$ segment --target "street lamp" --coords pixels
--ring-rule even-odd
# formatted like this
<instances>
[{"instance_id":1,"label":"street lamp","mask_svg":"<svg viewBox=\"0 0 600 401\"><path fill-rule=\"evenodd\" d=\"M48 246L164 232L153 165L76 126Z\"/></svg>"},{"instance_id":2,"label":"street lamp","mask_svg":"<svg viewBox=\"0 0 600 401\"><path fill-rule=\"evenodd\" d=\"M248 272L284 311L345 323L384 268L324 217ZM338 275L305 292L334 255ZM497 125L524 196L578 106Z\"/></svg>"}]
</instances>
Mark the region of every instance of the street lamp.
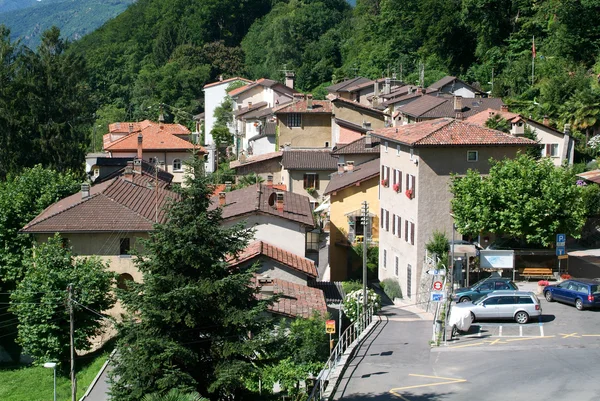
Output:
<instances>
[{"instance_id":1,"label":"street lamp","mask_svg":"<svg viewBox=\"0 0 600 401\"><path fill-rule=\"evenodd\" d=\"M57 363L53 362L47 362L42 365L46 368L50 368L53 369L54 377L54 387L53 385L54 391L53 390L54 397L54 401L58 400L57 399L56 384L56 369Z\"/></svg>"}]
</instances>

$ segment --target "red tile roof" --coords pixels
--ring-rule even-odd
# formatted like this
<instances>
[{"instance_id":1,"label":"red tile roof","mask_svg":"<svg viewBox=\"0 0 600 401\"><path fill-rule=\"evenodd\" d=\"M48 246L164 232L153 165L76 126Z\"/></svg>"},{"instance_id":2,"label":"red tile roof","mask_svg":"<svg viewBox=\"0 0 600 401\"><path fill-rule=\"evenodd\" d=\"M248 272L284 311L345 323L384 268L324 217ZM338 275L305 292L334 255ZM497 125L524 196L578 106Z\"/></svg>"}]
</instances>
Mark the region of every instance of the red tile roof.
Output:
<instances>
[{"instance_id":1,"label":"red tile roof","mask_svg":"<svg viewBox=\"0 0 600 401\"><path fill-rule=\"evenodd\" d=\"M282 151L273 152L254 156L247 157L243 162L239 160L230 162L230 168L234 169L239 167L272 159L282 157L283 153Z\"/></svg>"},{"instance_id":2,"label":"red tile roof","mask_svg":"<svg viewBox=\"0 0 600 401\"><path fill-rule=\"evenodd\" d=\"M111 142L111 133L104 135L104 150L112 152L137 152L138 135L141 131L143 137L142 148L145 151L161 150L162 151L183 151L197 149L202 153L206 153L203 148L179 137L175 134L182 132L179 125L166 124L162 127L157 124L152 123L137 131L126 135ZM117 123L121 125L126 123Z\"/></svg>"},{"instance_id":3,"label":"red tile roof","mask_svg":"<svg viewBox=\"0 0 600 401\"><path fill-rule=\"evenodd\" d=\"M291 94L298 92L294 89L288 87L277 81L272 80L264 78L261 78L254 82L251 82L244 86L235 89L227 93L232 97L240 94L254 87L258 86L269 87L273 87L277 86L280 92Z\"/></svg>"},{"instance_id":4,"label":"red tile roof","mask_svg":"<svg viewBox=\"0 0 600 401\"><path fill-rule=\"evenodd\" d=\"M223 84L228 83L230 83L234 81L241 81L249 83L253 82L252 81L245 78L239 77L235 77L227 79L220 81L215 82L213 83L207 84L202 88L207 88Z\"/></svg>"},{"instance_id":5,"label":"red tile roof","mask_svg":"<svg viewBox=\"0 0 600 401\"><path fill-rule=\"evenodd\" d=\"M226 193L225 203L222 214L223 219L229 219L255 213L259 213L266 214L297 222L309 227L314 227L314 222L310 202L308 197L287 191L283 191L283 198L284 202L283 211L278 210L275 202L277 189L262 184L258 184ZM219 203L218 197L211 198L212 203L210 207L212 209L218 207Z\"/></svg>"},{"instance_id":6,"label":"red tile roof","mask_svg":"<svg viewBox=\"0 0 600 401\"><path fill-rule=\"evenodd\" d=\"M522 118L519 114L506 111L495 110L490 108L481 112L471 116L464 120L467 122L473 123L484 127L487 120L495 115L498 115L502 118L514 123L518 122Z\"/></svg>"},{"instance_id":7,"label":"red tile roof","mask_svg":"<svg viewBox=\"0 0 600 401\"><path fill-rule=\"evenodd\" d=\"M354 166L353 170L344 172L341 174L337 173L331 174L331 179L324 193L324 195L339 191L353 185L379 176L380 160L379 158ZM379 185L379 181L374 183L375 186Z\"/></svg>"},{"instance_id":8,"label":"red tile roof","mask_svg":"<svg viewBox=\"0 0 600 401\"><path fill-rule=\"evenodd\" d=\"M269 308L270 312L292 318L300 317L307 318L311 317L315 310L324 316L327 312L327 308L324 295L321 289L310 287L306 285L292 283L281 279L272 279L272 282L267 285L273 285L273 290L275 294L280 294L280 299ZM259 294L259 297L264 298L265 294ZM255 278L255 282L259 279Z\"/></svg>"},{"instance_id":9,"label":"red tile roof","mask_svg":"<svg viewBox=\"0 0 600 401\"><path fill-rule=\"evenodd\" d=\"M230 265L235 266L253 259L262 255L270 258L288 267L298 271L304 273L308 276L315 278L318 276L316 267L313 261L290 252L263 241L254 241L243 251L238 256L235 260L231 261Z\"/></svg>"},{"instance_id":10,"label":"red tile roof","mask_svg":"<svg viewBox=\"0 0 600 401\"><path fill-rule=\"evenodd\" d=\"M156 123L149 120L145 120L140 122L119 122L113 123L109 125L109 133L120 133L129 134L131 126L131 132L134 133L143 132L148 129L157 130L159 129L159 123ZM190 134L190 130L186 127L180 124L163 124L162 132L163 131L176 135L183 135Z\"/></svg>"},{"instance_id":11,"label":"red tile roof","mask_svg":"<svg viewBox=\"0 0 600 401\"><path fill-rule=\"evenodd\" d=\"M289 103L284 105L278 108L274 109L274 114L291 113L317 113L332 114L332 108L331 101L327 100L313 100L313 105L311 109L308 109L307 102L306 100L302 100Z\"/></svg>"},{"instance_id":12,"label":"red tile roof","mask_svg":"<svg viewBox=\"0 0 600 401\"><path fill-rule=\"evenodd\" d=\"M414 124L409 124L396 127L384 128L373 131L372 134L381 138L388 139L404 144L415 147L473 146L525 146L534 145L535 142L529 139L518 137L470 123L449 118L439 118L441 119L429 120Z\"/></svg>"},{"instance_id":13,"label":"red tile roof","mask_svg":"<svg viewBox=\"0 0 600 401\"><path fill-rule=\"evenodd\" d=\"M153 230L155 218L161 223L167 218L163 207L172 199L177 199L177 195L171 191L160 187L152 189L148 184L153 180L145 175L134 174L133 181L128 181L123 177L118 177L91 187L89 197L83 199L80 192L63 199L50 206L21 230L27 233L83 232L145 232Z\"/></svg>"}]
</instances>

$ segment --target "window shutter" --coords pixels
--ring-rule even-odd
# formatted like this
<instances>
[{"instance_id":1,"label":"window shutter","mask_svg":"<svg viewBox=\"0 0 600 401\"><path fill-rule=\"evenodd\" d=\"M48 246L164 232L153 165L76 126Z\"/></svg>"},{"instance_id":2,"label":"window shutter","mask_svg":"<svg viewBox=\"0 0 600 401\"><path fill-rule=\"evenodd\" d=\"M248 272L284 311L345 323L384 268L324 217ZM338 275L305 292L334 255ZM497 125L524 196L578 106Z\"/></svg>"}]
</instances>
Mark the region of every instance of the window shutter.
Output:
<instances>
[{"instance_id":1,"label":"window shutter","mask_svg":"<svg viewBox=\"0 0 600 401\"><path fill-rule=\"evenodd\" d=\"M401 223L402 221L400 217L401 216L397 216L398 221L397 224L397 233L396 233L398 238L401 238Z\"/></svg>"},{"instance_id":2,"label":"window shutter","mask_svg":"<svg viewBox=\"0 0 600 401\"><path fill-rule=\"evenodd\" d=\"M551 157L551 144L546 144L545 147L545 156L549 157L550 155Z\"/></svg>"},{"instance_id":3,"label":"window shutter","mask_svg":"<svg viewBox=\"0 0 600 401\"><path fill-rule=\"evenodd\" d=\"M319 190L319 176L320 175L316 174L314 176L314 186L316 190Z\"/></svg>"},{"instance_id":4,"label":"window shutter","mask_svg":"<svg viewBox=\"0 0 600 401\"><path fill-rule=\"evenodd\" d=\"M392 186L396 184L396 170L394 169L392 169L392 177L391 182L392 180L391 184Z\"/></svg>"},{"instance_id":5,"label":"window shutter","mask_svg":"<svg viewBox=\"0 0 600 401\"><path fill-rule=\"evenodd\" d=\"M390 167L386 167L386 178L389 182L390 178Z\"/></svg>"},{"instance_id":6,"label":"window shutter","mask_svg":"<svg viewBox=\"0 0 600 401\"><path fill-rule=\"evenodd\" d=\"M412 183L411 188L413 192L413 197L417 196L416 195L416 177L413 175L411 175L411 177Z\"/></svg>"},{"instance_id":7,"label":"window shutter","mask_svg":"<svg viewBox=\"0 0 600 401\"><path fill-rule=\"evenodd\" d=\"M408 242L409 240L409 235L408 237L409 233L409 227L408 229L409 225L407 224L409 224L408 220L405 220L405 241Z\"/></svg>"},{"instance_id":8,"label":"window shutter","mask_svg":"<svg viewBox=\"0 0 600 401\"><path fill-rule=\"evenodd\" d=\"M411 245L414 245L414 235L415 227L414 223L411 223Z\"/></svg>"},{"instance_id":9,"label":"window shutter","mask_svg":"<svg viewBox=\"0 0 600 401\"><path fill-rule=\"evenodd\" d=\"M388 231L389 231L389 211L386 211L385 226L385 230Z\"/></svg>"},{"instance_id":10,"label":"window shutter","mask_svg":"<svg viewBox=\"0 0 600 401\"><path fill-rule=\"evenodd\" d=\"M398 173L398 182L400 190L402 190L402 171L399 170Z\"/></svg>"},{"instance_id":11,"label":"window shutter","mask_svg":"<svg viewBox=\"0 0 600 401\"><path fill-rule=\"evenodd\" d=\"M410 176L407 172L406 177L406 190L410 189L409 187L410 183L409 178L410 180Z\"/></svg>"},{"instance_id":12,"label":"window shutter","mask_svg":"<svg viewBox=\"0 0 600 401\"><path fill-rule=\"evenodd\" d=\"M396 233L396 215L394 214L392 214L392 235L395 235Z\"/></svg>"},{"instance_id":13,"label":"window shutter","mask_svg":"<svg viewBox=\"0 0 600 401\"><path fill-rule=\"evenodd\" d=\"M380 175L381 175L380 179L383 180L385 179L385 166L382 165L381 167L381 171Z\"/></svg>"},{"instance_id":14,"label":"window shutter","mask_svg":"<svg viewBox=\"0 0 600 401\"><path fill-rule=\"evenodd\" d=\"M382 207L380 210L380 222L381 228L384 228L384 223L385 211Z\"/></svg>"},{"instance_id":15,"label":"window shutter","mask_svg":"<svg viewBox=\"0 0 600 401\"><path fill-rule=\"evenodd\" d=\"M305 189L308 188L308 174L304 174L303 178L304 186Z\"/></svg>"}]
</instances>

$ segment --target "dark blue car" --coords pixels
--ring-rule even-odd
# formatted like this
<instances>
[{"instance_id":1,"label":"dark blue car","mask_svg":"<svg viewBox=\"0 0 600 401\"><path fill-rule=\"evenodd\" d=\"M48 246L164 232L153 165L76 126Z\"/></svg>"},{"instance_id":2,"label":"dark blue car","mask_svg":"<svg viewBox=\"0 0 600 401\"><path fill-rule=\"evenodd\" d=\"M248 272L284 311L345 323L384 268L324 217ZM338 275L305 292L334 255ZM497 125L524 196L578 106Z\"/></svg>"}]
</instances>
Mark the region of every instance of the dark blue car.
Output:
<instances>
[{"instance_id":1,"label":"dark blue car","mask_svg":"<svg viewBox=\"0 0 600 401\"><path fill-rule=\"evenodd\" d=\"M600 292L599 288L600 282L589 279L573 279L569 280L566 280L558 284L546 286L544 289L544 296L547 301L558 301L574 305L578 310L582 310L586 308L593 308L600 307Z\"/></svg>"}]
</instances>

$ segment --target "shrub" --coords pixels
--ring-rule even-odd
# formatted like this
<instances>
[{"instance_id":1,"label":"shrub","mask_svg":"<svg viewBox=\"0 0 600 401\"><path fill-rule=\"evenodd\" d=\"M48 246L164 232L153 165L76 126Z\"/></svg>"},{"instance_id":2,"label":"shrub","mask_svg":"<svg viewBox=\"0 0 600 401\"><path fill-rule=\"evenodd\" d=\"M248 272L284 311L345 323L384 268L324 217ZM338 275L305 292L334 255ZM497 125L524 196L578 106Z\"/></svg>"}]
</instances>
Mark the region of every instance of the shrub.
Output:
<instances>
[{"instance_id":1,"label":"shrub","mask_svg":"<svg viewBox=\"0 0 600 401\"><path fill-rule=\"evenodd\" d=\"M357 319L357 312L362 314L363 302L363 292L362 288L349 293L345 297L343 304L343 311L346 316L353 322ZM381 303L380 296L371 289L367 289L367 295L368 305L374 305L374 314L381 308Z\"/></svg>"},{"instance_id":2,"label":"shrub","mask_svg":"<svg viewBox=\"0 0 600 401\"><path fill-rule=\"evenodd\" d=\"M345 294L348 294L354 291L363 289L362 288L362 281L354 280L350 280L352 281L346 281L342 282L342 287L344 291Z\"/></svg>"},{"instance_id":3,"label":"shrub","mask_svg":"<svg viewBox=\"0 0 600 401\"><path fill-rule=\"evenodd\" d=\"M399 284L396 280L389 278L388 279L384 279L380 284L386 295L392 300L394 300L394 298L402 298L402 293L401 288Z\"/></svg>"}]
</instances>

